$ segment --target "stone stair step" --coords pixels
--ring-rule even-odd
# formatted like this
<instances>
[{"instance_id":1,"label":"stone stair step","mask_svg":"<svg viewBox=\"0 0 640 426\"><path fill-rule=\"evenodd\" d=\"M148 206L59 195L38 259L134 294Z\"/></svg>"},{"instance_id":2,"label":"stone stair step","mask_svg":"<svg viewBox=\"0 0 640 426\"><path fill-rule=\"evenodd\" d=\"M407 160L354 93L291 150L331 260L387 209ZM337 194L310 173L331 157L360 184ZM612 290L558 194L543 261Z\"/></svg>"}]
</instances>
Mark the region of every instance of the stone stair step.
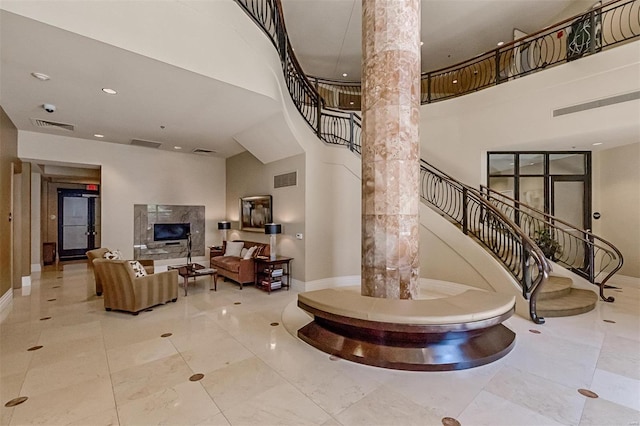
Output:
<instances>
[{"instance_id":1,"label":"stone stair step","mask_svg":"<svg viewBox=\"0 0 640 426\"><path fill-rule=\"evenodd\" d=\"M559 317L576 315L594 310L598 298L597 294L591 291L571 288L569 294L552 299L538 300L537 307L537 312L539 316L546 317Z\"/></svg>"},{"instance_id":2,"label":"stone stair step","mask_svg":"<svg viewBox=\"0 0 640 426\"><path fill-rule=\"evenodd\" d=\"M548 280L542 288L538 296L538 301L545 300L553 299L568 295L571 291L571 289L573 282L570 278L557 276L550 276Z\"/></svg>"}]
</instances>

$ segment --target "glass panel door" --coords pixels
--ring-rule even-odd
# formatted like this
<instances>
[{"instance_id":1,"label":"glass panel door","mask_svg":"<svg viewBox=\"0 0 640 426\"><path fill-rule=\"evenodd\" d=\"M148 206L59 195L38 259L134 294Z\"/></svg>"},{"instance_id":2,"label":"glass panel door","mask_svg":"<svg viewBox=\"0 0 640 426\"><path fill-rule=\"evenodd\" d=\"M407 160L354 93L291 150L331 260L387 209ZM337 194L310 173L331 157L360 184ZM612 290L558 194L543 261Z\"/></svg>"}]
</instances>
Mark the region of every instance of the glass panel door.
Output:
<instances>
[{"instance_id":1,"label":"glass panel door","mask_svg":"<svg viewBox=\"0 0 640 426\"><path fill-rule=\"evenodd\" d=\"M59 255L61 260L66 260L85 257L86 251L96 248L96 222L95 217L97 193L93 191L60 189L58 192L58 239Z\"/></svg>"},{"instance_id":2,"label":"glass panel door","mask_svg":"<svg viewBox=\"0 0 640 426\"><path fill-rule=\"evenodd\" d=\"M583 179L566 176L553 176L551 180L552 184L551 190L552 200L551 208L552 208L551 214L573 226L566 225L562 223L556 223L557 228L555 237L562 247L562 252L561 259L575 268L582 270L586 267L586 249L585 244L581 242L584 238L584 230L588 225L585 220L585 184ZM569 234L573 235L578 238L569 238Z\"/></svg>"},{"instance_id":3,"label":"glass panel door","mask_svg":"<svg viewBox=\"0 0 640 426\"><path fill-rule=\"evenodd\" d=\"M88 219L89 211L88 207L89 199L80 197L63 197L63 216L61 217L62 223L62 241L61 250L69 250L82 249L88 247Z\"/></svg>"}]
</instances>

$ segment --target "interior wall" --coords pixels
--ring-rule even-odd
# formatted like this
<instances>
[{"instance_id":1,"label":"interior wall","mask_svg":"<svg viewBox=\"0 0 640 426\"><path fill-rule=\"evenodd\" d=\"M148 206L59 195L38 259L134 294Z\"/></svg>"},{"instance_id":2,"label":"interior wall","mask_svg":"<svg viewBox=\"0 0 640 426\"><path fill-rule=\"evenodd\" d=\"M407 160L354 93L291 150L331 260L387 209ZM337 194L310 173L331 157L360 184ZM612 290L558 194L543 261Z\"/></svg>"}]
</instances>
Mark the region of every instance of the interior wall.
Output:
<instances>
[{"instance_id":1,"label":"interior wall","mask_svg":"<svg viewBox=\"0 0 640 426\"><path fill-rule=\"evenodd\" d=\"M30 163L24 161L21 166L21 221L20 225L21 229L21 236L20 273L22 277L28 277L31 273L31 194L32 190L31 181L32 183L31 174L32 168Z\"/></svg>"},{"instance_id":2,"label":"interior wall","mask_svg":"<svg viewBox=\"0 0 640 426\"><path fill-rule=\"evenodd\" d=\"M604 52L517 79L513 81L457 98L421 106L421 157L465 183L476 186L486 180L486 151L517 150L551 151L556 150L593 150L593 144L598 142L613 146L637 142L637 136L640 132L640 99L554 117L553 110L640 90L640 40Z\"/></svg>"},{"instance_id":3,"label":"interior wall","mask_svg":"<svg viewBox=\"0 0 640 426\"><path fill-rule=\"evenodd\" d=\"M241 197L261 195L272 195L272 206L273 222L282 224L282 234L277 236L276 250L278 255L288 256L294 259L291 263L293 278L300 281L306 281L305 258L305 206L306 180L305 155L303 154L264 164L247 151L227 159L226 166L227 187L226 192L226 214L218 216L217 220L228 220L232 222L232 228L227 235L229 240L240 239L265 243L269 243L269 237L263 232L248 232L239 230L240 209L239 202ZM274 175L297 171L297 185L280 188L274 188ZM215 242L220 245L223 236L216 230ZM295 238L298 233L302 234L303 240Z\"/></svg>"},{"instance_id":4,"label":"interior wall","mask_svg":"<svg viewBox=\"0 0 640 426\"><path fill-rule=\"evenodd\" d=\"M42 251L41 246L41 220L42 178L41 174L32 169L31 178L31 257L30 261L31 265L31 272L41 270Z\"/></svg>"},{"instance_id":5,"label":"interior wall","mask_svg":"<svg viewBox=\"0 0 640 426\"><path fill-rule=\"evenodd\" d=\"M12 163L18 163L17 152L18 131L9 118L2 107L0 107L0 297L12 288L11 266L12 258L12 229L13 223L9 221L11 211L10 206L13 189L12 180Z\"/></svg>"},{"instance_id":6,"label":"interior wall","mask_svg":"<svg viewBox=\"0 0 640 426\"><path fill-rule=\"evenodd\" d=\"M22 255L22 183L22 174L17 172L20 168L14 168L13 181L13 191L11 204L12 206L12 248L11 275L12 288L16 289L21 287L21 279L22 273L21 269Z\"/></svg>"},{"instance_id":7,"label":"interior wall","mask_svg":"<svg viewBox=\"0 0 640 426\"><path fill-rule=\"evenodd\" d=\"M120 250L126 258L133 258L134 204L205 205L205 242L210 245L217 237L217 220L225 214L225 161L221 158L156 150L140 147L24 131L19 131L18 155L25 160L39 162L58 162L73 164L101 166L101 200L102 246Z\"/></svg>"},{"instance_id":8,"label":"interior wall","mask_svg":"<svg viewBox=\"0 0 640 426\"><path fill-rule=\"evenodd\" d=\"M624 257L624 264L619 273L625 275L640 278L640 142L598 152L593 154L594 187L596 196L593 200L593 211L601 213L601 218L593 221L593 228L595 233L617 246L621 251Z\"/></svg>"}]
</instances>

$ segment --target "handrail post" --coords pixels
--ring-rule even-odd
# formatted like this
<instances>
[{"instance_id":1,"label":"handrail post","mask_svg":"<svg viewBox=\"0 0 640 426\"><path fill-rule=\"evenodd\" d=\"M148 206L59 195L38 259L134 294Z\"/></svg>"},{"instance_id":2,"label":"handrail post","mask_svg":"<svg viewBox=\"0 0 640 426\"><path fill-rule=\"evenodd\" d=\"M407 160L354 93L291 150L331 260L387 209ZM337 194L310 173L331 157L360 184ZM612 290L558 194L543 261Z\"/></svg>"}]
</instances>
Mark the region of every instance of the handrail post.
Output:
<instances>
[{"instance_id":1,"label":"handrail post","mask_svg":"<svg viewBox=\"0 0 640 426\"><path fill-rule=\"evenodd\" d=\"M500 49L498 48L496 49L495 50L495 70L496 74L495 79L495 83L496 85L500 84Z\"/></svg>"},{"instance_id":2,"label":"handrail post","mask_svg":"<svg viewBox=\"0 0 640 426\"><path fill-rule=\"evenodd\" d=\"M588 267L589 281L595 285L595 254L593 236L589 234L590 235L586 235L586 240L589 241L588 250L588 255L589 263Z\"/></svg>"},{"instance_id":3,"label":"handrail post","mask_svg":"<svg viewBox=\"0 0 640 426\"><path fill-rule=\"evenodd\" d=\"M531 287L531 283L530 262L530 250L526 241L522 241L522 257L521 261L522 265L522 283L523 295L526 300L528 291Z\"/></svg>"},{"instance_id":4,"label":"handrail post","mask_svg":"<svg viewBox=\"0 0 640 426\"><path fill-rule=\"evenodd\" d=\"M466 235L468 235L468 211L467 213L468 207L468 190L465 186L462 191L463 197L463 216L462 220L463 232Z\"/></svg>"},{"instance_id":5,"label":"handrail post","mask_svg":"<svg viewBox=\"0 0 640 426\"><path fill-rule=\"evenodd\" d=\"M590 43L589 50L591 54L595 53L596 49L595 30L595 11L593 8L590 13Z\"/></svg>"},{"instance_id":6,"label":"handrail post","mask_svg":"<svg viewBox=\"0 0 640 426\"><path fill-rule=\"evenodd\" d=\"M319 91L319 84L317 76L315 79L315 85L317 97L316 108L316 116L317 114L316 121L316 133L318 138L322 140L321 125L321 118L322 110L321 97Z\"/></svg>"},{"instance_id":7,"label":"handrail post","mask_svg":"<svg viewBox=\"0 0 640 426\"><path fill-rule=\"evenodd\" d=\"M350 151L354 152L354 113L350 111L349 116L350 131L349 136L349 147Z\"/></svg>"}]
</instances>

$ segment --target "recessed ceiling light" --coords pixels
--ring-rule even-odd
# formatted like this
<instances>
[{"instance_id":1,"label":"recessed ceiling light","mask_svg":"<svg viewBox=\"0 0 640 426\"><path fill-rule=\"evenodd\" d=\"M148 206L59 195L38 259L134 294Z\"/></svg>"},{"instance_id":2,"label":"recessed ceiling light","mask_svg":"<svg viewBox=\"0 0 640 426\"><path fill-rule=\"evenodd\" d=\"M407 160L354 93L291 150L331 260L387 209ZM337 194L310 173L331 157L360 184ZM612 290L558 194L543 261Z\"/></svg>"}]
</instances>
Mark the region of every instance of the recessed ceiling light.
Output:
<instances>
[{"instance_id":1,"label":"recessed ceiling light","mask_svg":"<svg viewBox=\"0 0 640 426\"><path fill-rule=\"evenodd\" d=\"M100 134L94 134L94 137L99 138L104 138L104 135Z\"/></svg>"},{"instance_id":2,"label":"recessed ceiling light","mask_svg":"<svg viewBox=\"0 0 640 426\"><path fill-rule=\"evenodd\" d=\"M176 150L180 150L183 148L180 146L174 146L174 149Z\"/></svg>"},{"instance_id":3,"label":"recessed ceiling light","mask_svg":"<svg viewBox=\"0 0 640 426\"><path fill-rule=\"evenodd\" d=\"M343 77L347 77L349 75L347 73L343 73L342 75Z\"/></svg>"},{"instance_id":4,"label":"recessed ceiling light","mask_svg":"<svg viewBox=\"0 0 640 426\"><path fill-rule=\"evenodd\" d=\"M50 77L47 75L42 73L36 72L32 72L31 75L35 78L40 79L38 80L45 81L50 80Z\"/></svg>"},{"instance_id":5,"label":"recessed ceiling light","mask_svg":"<svg viewBox=\"0 0 640 426\"><path fill-rule=\"evenodd\" d=\"M501 41L497 43L497 46L501 46L505 44L503 43L505 42Z\"/></svg>"},{"instance_id":6,"label":"recessed ceiling light","mask_svg":"<svg viewBox=\"0 0 640 426\"><path fill-rule=\"evenodd\" d=\"M423 46L424 44L423 40L422 42L421 40L420 45Z\"/></svg>"},{"instance_id":7,"label":"recessed ceiling light","mask_svg":"<svg viewBox=\"0 0 640 426\"><path fill-rule=\"evenodd\" d=\"M102 88L102 90L103 92L108 94L113 95L117 94L117 91L113 89L109 88Z\"/></svg>"},{"instance_id":8,"label":"recessed ceiling light","mask_svg":"<svg viewBox=\"0 0 640 426\"><path fill-rule=\"evenodd\" d=\"M453 84L457 84L458 80L456 78L454 81L453 79Z\"/></svg>"},{"instance_id":9,"label":"recessed ceiling light","mask_svg":"<svg viewBox=\"0 0 640 426\"><path fill-rule=\"evenodd\" d=\"M596 143L591 144L594 146L602 145L604 143L598 142Z\"/></svg>"}]
</instances>

